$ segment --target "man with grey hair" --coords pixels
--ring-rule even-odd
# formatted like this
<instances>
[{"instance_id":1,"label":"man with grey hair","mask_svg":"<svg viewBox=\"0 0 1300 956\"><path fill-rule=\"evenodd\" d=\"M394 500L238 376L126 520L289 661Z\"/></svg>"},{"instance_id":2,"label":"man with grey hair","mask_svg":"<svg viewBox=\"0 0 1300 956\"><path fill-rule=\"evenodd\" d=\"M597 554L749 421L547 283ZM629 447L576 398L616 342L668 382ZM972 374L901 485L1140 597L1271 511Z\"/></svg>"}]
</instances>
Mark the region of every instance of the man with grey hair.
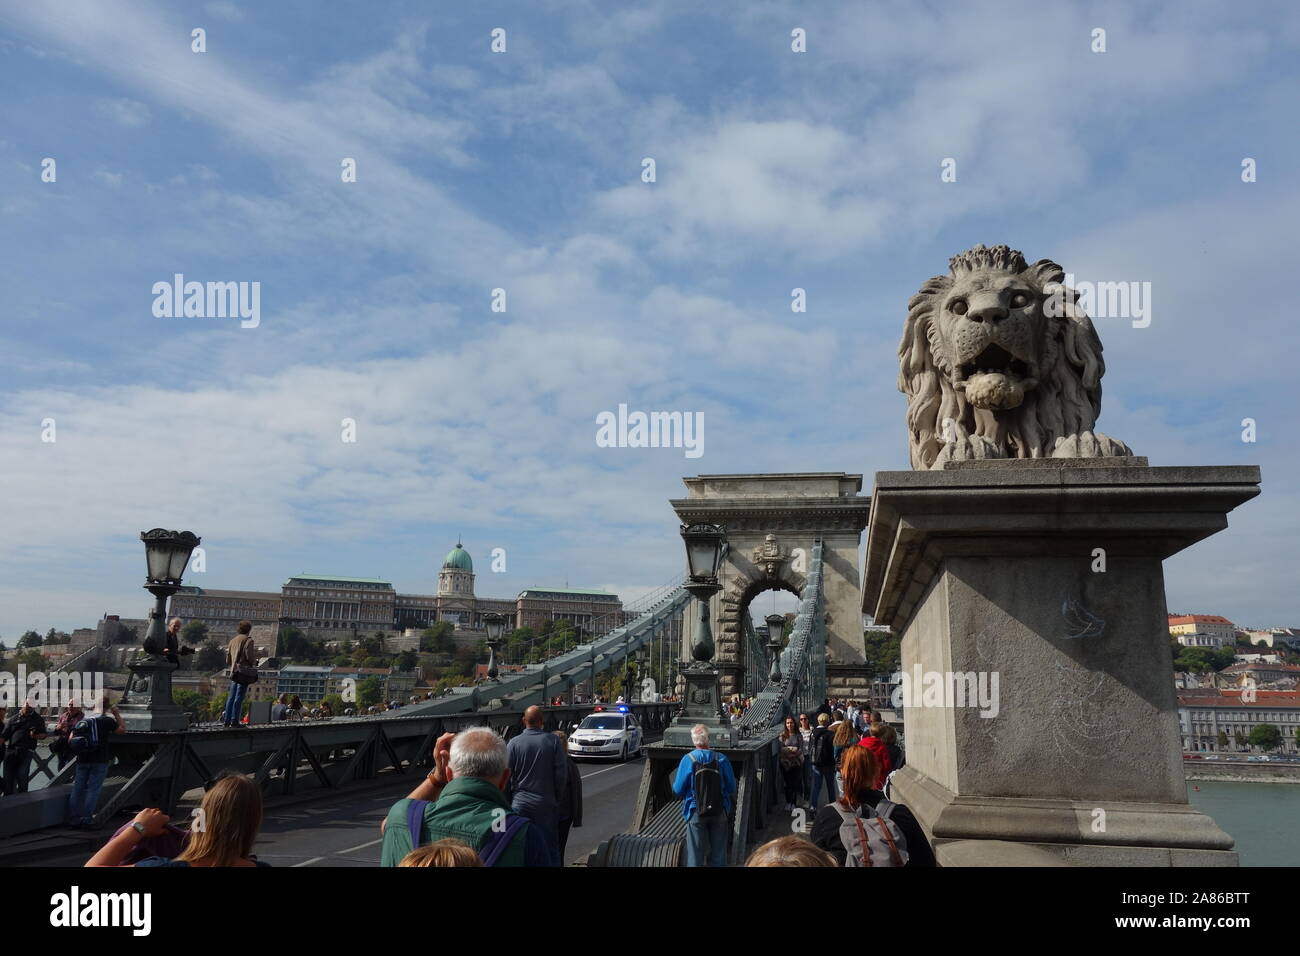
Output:
<instances>
[{"instance_id":1,"label":"man with grey hair","mask_svg":"<svg viewBox=\"0 0 1300 956\"><path fill-rule=\"evenodd\" d=\"M190 655L194 653L194 648L188 646L180 647L180 634L183 620L179 617L174 617L169 620L165 637L164 658L171 663L179 665L179 655Z\"/></svg>"},{"instance_id":2,"label":"man with grey hair","mask_svg":"<svg viewBox=\"0 0 1300 956\"><path fill-rule=\"evenodd\" d=\"M505 741L489 727L473 727L456 734L443 734L433 746L434 770L405 798L393 805L383 824L382 866L397 866L408 853L427 843L446 838L457 839L477 851L485 866L543 866L551 864L550 849L543 835L525 818L513 813L505 794L511 774L507 761Z\"/></svg>"},{"instance_id":3,"label":"man with grey hair","mask_svg":"<svg viewBox=\"0 0 1300 956\"><path fill-rule=\"evenodd\" d=\"M673 782L673 792L683 800L682 811L687 823L686 850L688 867L706 866L723 867L726 863L730 828L729 818L733 810L737 787L733 769L727 757L710 749L708 728L699 723L690 730L694 749L682 757Z\"/></svg>"}]
</instances>

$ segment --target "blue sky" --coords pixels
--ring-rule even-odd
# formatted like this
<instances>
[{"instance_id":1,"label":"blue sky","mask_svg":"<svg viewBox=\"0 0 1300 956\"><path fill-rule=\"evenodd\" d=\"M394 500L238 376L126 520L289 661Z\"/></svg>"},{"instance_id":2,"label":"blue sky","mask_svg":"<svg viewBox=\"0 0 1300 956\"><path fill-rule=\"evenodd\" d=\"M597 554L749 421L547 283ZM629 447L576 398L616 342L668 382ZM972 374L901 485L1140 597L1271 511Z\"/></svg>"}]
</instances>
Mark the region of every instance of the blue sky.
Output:
<instances>
[{"instance_id":1,"label":"blue sky","mask_svg":"<svg viewBox=\"0 0 1300 956\"><path fill-rule=\"evenodd\" d=\"M389 578L402 590L432 592L439 564L459 534L476 559L480 595L508 595L535 583L605 587L631 598L680 574L683 556L670 506L685 474L817 470L867 474L908 466L895 353L909 295L971 244L1004 242L1084 278L1152 282L1152 325L1098 319L1108 365L1100 427L1159 464L1260 463L1265 493L1231 516L1231 528L1166 564L1170 609L1222 614L1252 626L1300 624L1296 595L1295 308L1277 278L1294 274L1299 203L1294 115L1300 11L1293 3L855 4L536 3L20 3L0 1L0 253L6 266L0 380L0 639L34 628L89 626L104 612L136 615L146 606L138 531L156 526L192 528L209 548L205 586L271 589L303 571ZM151 287L178 272L197 280L261 282L263 315L255 330L228 319L154 318ZM705 451L597 448L595 416L618 407L705 413ZM488 572L491 548L507 549L507 573ZM358 182L340 182L341 158L357 159ZM791 288L807 289L808 312L790 312ZM957 159L957 182L939 182L942 158ZM1258 182L1240 181L1242 157L1258 161ZM507 289L508 312L490 311L491 289ZM807 30L808 53L790 51L792 28ZM1245 416L1258 420L1258 442L1239 440ZM656 158L657 182L640 182L644 156ZM342 418L357 420L357 442L340 441ZM191 52L192 28L206 29L207 53ZM57 160L57 182L41 182L42 158ZM495 27L506 29L507 53L489 51ZM45 417L56 419L58 441L39 441ZM1089 50L1095 27L1107 30L1107 52Z\"/></svg>"}]
</instances>

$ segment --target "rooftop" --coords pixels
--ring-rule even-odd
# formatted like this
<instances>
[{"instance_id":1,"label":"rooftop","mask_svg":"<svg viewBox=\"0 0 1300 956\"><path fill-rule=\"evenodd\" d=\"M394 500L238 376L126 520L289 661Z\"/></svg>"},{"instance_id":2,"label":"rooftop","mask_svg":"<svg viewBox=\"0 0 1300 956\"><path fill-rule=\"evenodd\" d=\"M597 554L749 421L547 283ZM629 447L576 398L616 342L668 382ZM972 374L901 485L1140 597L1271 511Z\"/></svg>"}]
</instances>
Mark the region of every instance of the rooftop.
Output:
<instances>
[{"instance_id":1,"label":"rooftop","mask_svg":"<svg viewBox=\"0 0 1300 956\"><path fill-rule=\"evenodd\" d=\"M318 581L336 583L361 584L375 584L391 588L391 583L381 579L310 574L299 574L290 578L285 584L304 581Z\"/></svg>"},{"instance_id":2,"label":"rooftop","mask_svg":"<svg viewBox=\"0 0 1300 956\"><path fill-rule=\"evenodd\" d=\"M1300 691L1254 690L1254 701L1241 701L1242 690L1205 688L1195 688L1179 691L1177 695L1179 705L1200 707L1217 706L1228 706L1242 708L1300 708Z\"/></svg>"},{"instance_id":3,"label":"rooftop","mask_svg":"<svg viewBox=\"0 0 1300 956\"><path fill-rule=\"evenodd\" d=\"M580 594L606 596L612 598L618 597L614 593L598 589L582 589L559 587L530 587L523 589L520 593L521 597L529 593L538 592L566 594Z\"/></svg>"},{"instance_id":4,"label":"rooftop","mask_svg":"<svg viewBox=\"0 0 1300 956\"><path fill-rule=\"evenodd\" d=\"M1189 615L1168 615L1168 621L1169 625L1176 625L1208 623L1233 626L1231 621L1221 616L1213 615L1207 615L1191 614Z\"/></svg>"}]
</instances>

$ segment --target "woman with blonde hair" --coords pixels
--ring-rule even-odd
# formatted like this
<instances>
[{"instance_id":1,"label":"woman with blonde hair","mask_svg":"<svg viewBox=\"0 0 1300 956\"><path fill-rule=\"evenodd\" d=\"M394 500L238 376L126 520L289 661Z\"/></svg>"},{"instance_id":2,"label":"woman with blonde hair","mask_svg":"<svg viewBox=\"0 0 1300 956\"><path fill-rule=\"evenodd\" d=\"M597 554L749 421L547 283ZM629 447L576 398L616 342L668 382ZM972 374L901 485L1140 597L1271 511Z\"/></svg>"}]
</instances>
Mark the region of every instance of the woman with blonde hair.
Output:
<instances>
[{"instance_id":1,"label":"woman with blonde hair","mask_svg":"<svg viewBox=\"0 0 1300 956\"><path fill-rule=\"evenodd\" d=\"M249 867L270 865L259 861L252 854L263 817L263 803L260 787L250 778L241 774L230 774L219 778L204 796L185 847L175 859L148 857L133 865L139 867ZM119 866L141 840L161 836L170 819L157 808L141 810L130 826L124 828L87 862L86 867Z\"/></svg>"},{"instance_id":2,"label":"woman with blonde hair","mask_svg":"<svg viewBox=\"0 0 1300 956\"><path fill-rule=\"evenodd\" d=\"M797 836L786 836L772 840L754 850L744 864L747 867L836 867L837 863L833 856L805 839Z\"/></svg>"},{"instance_id":3,"label":"woman with blonde hair","mask_svg":"<svg viewBox=\"0 0 1300 956\"><path fill-rule=\"evenodd\" d=\"M464 842L453 838L444 838L413 850L406 855L397 866L402 867L481 867L482 862L477 852Z\"/></svg>"}]
</instances>

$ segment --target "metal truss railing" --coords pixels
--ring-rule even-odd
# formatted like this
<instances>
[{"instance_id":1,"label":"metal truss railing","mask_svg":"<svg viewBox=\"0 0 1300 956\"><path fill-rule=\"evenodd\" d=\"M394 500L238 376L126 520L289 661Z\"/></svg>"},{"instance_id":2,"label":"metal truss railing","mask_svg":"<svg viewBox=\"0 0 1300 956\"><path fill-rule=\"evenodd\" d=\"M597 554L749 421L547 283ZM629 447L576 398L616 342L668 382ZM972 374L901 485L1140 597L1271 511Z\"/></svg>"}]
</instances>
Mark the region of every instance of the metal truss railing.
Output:
<instances>
[{"instance_id":1,"label":"metal truss railing","mask_svg":"<svg viewBox=\"0 0 1300 956\"><path fill-rule=\"evenodd\" d=\"M826 692L826 653L827 639L822 574L822 541L817 537L811 552L805 585L789 641L781 656L781 680L777 682L767 681L756 696L752 705L738 723L747 735L755 735L779 725L788 713L806 711L821 704Z\"/></svg>"}]
</instances>

